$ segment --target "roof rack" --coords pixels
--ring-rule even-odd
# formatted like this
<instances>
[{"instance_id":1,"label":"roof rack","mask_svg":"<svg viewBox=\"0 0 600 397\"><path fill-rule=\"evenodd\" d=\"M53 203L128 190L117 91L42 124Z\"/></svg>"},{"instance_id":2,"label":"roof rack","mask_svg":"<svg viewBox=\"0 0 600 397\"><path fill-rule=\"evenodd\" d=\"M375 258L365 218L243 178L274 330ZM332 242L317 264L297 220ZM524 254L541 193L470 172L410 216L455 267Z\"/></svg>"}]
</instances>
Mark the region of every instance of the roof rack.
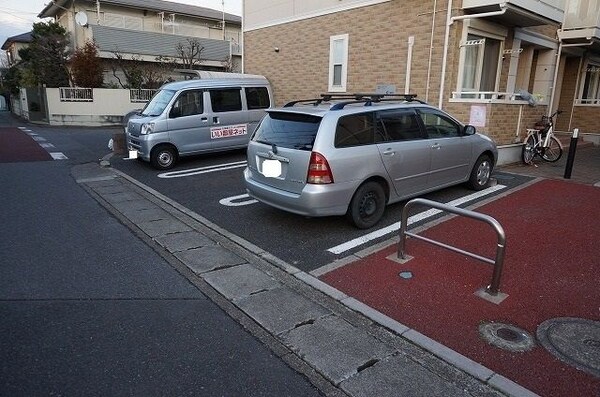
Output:
<instances>
[{"instance_id":1,"label":"roof rack","mask_svg":"<svg viewBox=\"0 0 600 397\"><path fill-rule=\"evenodd\" d=\"M282 107L292 107L300 103L311 103L315 106L317 106L324 102L328 102L333 99L340 100L345 100L345 102L340 102L333 105L330 109L335 110L343 109L348 104L362 103L366 106L370 106L373 102L394 101L401 99L408 102L416 101L423 104L427 103L416 99L417 95L415 94L392 94L370 93L339 94L335 93L325 93L319 98L299 100L288 102Z\"/></svg>"}]
</instances>

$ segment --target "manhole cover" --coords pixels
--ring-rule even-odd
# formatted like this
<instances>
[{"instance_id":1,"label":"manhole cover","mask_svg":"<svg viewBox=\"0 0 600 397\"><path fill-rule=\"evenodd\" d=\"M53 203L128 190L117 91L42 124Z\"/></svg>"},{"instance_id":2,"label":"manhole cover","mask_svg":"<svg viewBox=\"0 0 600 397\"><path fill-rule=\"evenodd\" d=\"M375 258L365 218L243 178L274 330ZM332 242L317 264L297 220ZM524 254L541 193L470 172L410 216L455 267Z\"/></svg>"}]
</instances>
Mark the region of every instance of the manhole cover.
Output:
<instances>
[{"instance_id":1,"label":"manhole cover","mask_svg":"<svg viewBox=\"0 0 600 397\"><path fill-rule=\"evenodd\" d=\"M523 352L531 350L535 345L533 338L527 331L512 325L508 324L493 322L480 323L479 331L482 337L489 343L502 349L514 352Z\"/></svg>"},{"instance_id":2,"label":"manhole cover","mask_svg":"<svg viewBox=\"0 0 600 397\"><path fill-rule=\"evenodd\" d=\"M541 345L558 358L568 364L573 366L594 376L600 379L600 322L586 319L565 317L551 319L543 322L537 329L537 337Z\"/></svg>"}]
</instances>

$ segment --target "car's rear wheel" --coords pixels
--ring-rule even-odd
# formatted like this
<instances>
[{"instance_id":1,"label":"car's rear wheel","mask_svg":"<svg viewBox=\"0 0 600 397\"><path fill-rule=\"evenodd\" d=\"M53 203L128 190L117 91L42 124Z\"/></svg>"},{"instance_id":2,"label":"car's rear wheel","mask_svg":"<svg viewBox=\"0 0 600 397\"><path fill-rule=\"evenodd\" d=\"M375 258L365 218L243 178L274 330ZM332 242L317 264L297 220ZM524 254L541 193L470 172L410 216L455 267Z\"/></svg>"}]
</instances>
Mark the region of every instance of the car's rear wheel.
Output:
<instances>
[{"instance_id":1,"label":"car's rear wheel","mask_svg":"<svg viewBox=\"0 0 600 397\"><path fill-rule=\"evenodd\" d=\"M385 209L386 199L385 192L380 183L371 181L361 185L355 193L350 203L347 215L357 228L366 229L375 225L382 217Z\"/></svg>"},{"instance_id":2,"label":"car's rear wheel","mask_svg":"<svg viewBox=\"0 0 600 397\"><path fill-rule=\"evenodd\" d=\"M166 170L172 168L175 163L177 159L177 153L175 149L171 146L167 145L160 145L152 149L150 157L150 160L153 167L160 170Z\"/></svg>"},{"instance_id":3,"label":"car's rear wheel","mask_svg":"<svg viewBox=\"0 0 600 397\"><path fill-rule=\"evenodd\" d=\"M490 180L493 165L489 156L484 154L479 157L476 162L471 172L470 178L468 182L469 187L474 190L481 190L485 188L488 184Z\"/></svg>"}]
</instances>

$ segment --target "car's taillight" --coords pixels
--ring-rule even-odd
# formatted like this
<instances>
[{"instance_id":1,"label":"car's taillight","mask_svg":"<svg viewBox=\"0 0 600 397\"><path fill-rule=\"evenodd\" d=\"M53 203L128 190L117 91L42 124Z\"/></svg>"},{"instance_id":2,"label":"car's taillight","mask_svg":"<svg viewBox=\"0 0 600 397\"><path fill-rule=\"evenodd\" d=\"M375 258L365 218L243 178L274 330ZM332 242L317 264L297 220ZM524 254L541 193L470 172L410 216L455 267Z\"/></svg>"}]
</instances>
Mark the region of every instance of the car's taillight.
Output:
<instances>
[{"instance_id":1,"label":"car's taillight","mask_svg":"<svg viewBox=\"0 0 600 397\"><path fill-rule=\"evenodd\" d=\"M332 173L328 163L324 156L316 152L312 152L308 169L307 183L312 184L329 184L334 182Z\"/></svg>"}]
</instances>

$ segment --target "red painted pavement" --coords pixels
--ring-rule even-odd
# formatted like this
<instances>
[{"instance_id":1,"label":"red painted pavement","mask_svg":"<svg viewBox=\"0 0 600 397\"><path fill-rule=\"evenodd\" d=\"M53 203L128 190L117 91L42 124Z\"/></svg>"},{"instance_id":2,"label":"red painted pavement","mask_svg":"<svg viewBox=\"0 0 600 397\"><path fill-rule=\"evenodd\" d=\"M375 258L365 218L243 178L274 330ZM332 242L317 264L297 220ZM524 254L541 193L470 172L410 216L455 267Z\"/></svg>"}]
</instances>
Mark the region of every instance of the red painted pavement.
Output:
<instances>
[{"instance_id":1,"label":"red painted pavement","mask_svg":"<svg viewBox=\"0 0 600 397\"><path fill-rule=\"evenodd\" d=\"M15 162L43 161L52 160L51 155L26 133L14 127L0 127L0 163Z\"/></svg>"},{"instance_id":2,"label":"red painted pavement","mask_svg":"<svg viewBox=\"0 0 600 397\"><path fill-rule=\"evenodd\" d=\"M322 280L406 325L482 364L496 372L543 396L600 396L600 380L557 359L539 344L530 352L512 353L490 345L479 336L478 325L490 321L508 323L526 330L535 337L537 326L552 317L574 317L600 321L600 188L556 180L543 180L477 209L481 213L489 214L501 223L507 235L506 255L500 290L510 296L498 306L472 294L478 289L491 283L492 266L415 239L408 239L406 252L415 258L403 265L384 259L398 249L395 245L323 276ZM452 218L420 234L490 258L495 257L496 235L488 225L465 218ZM411 280L400 279L398 273L406 270L413 272L414 276Z\"/></svg>"}]
</instances>

